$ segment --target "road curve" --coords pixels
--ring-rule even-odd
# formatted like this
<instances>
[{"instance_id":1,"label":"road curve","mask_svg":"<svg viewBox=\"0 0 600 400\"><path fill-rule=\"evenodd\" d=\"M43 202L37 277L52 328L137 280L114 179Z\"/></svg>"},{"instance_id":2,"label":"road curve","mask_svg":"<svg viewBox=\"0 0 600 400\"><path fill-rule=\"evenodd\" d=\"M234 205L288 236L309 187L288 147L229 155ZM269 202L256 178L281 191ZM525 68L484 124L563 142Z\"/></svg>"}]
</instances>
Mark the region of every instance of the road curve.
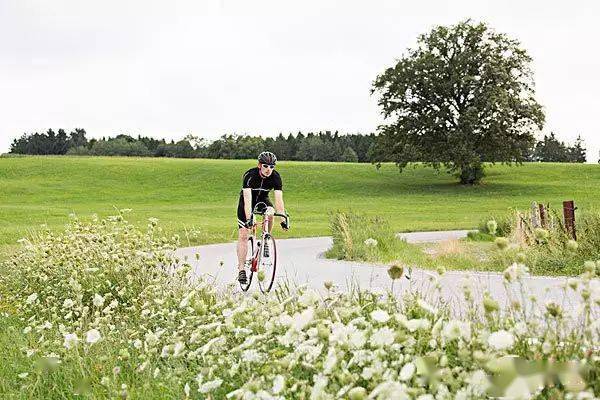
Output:
<instances>
[{"instance_id":1,"label":"road curve","mask_svg":"<svg viewBox=\"0 0 600 400\"><path fill-rule=\"evenodd\" d=\"M394 293L399 294L411 291L418 291L434 303L443 302L450 305L455 312L461 313L467 308L463 293L465 284L470 288L475 298L480 298L486 290L504 306L514 299L531 304L529 299L533 294L537 299L537 304L542 305L551 300L563 306L567 312L574 312L580 300L574 291L564 289L566 277L526 277L524 287L505 286L501 273L485 272L450 271L440 276L431 271L413 268L410 280L403 278L394 282ZM339 289L346 290L357 283L363 289L382 291L390 289L392 283L387 273L387 265L368 264L361 262L334 260L324 258L324 252L331 247L332 241L331 237L313 237L307 238L278 240L277 244L278 256L276 283L286 280L293 284L306 284L322 291L324 281L332 281ZM213 279L217 285L238 291L240 287L234 284L237 277L235 243L226 243L183 248L177 250L177 256L186 259L192 265L194 273ZM398 236L409 242L431 242L464 237L468 231L447 231L443 232L420 232L399 234ZM440 290L432 290L436 279L440 284ZM258 290L257 285L253 283L253 290Z\"/></svg>"}]
</instances>

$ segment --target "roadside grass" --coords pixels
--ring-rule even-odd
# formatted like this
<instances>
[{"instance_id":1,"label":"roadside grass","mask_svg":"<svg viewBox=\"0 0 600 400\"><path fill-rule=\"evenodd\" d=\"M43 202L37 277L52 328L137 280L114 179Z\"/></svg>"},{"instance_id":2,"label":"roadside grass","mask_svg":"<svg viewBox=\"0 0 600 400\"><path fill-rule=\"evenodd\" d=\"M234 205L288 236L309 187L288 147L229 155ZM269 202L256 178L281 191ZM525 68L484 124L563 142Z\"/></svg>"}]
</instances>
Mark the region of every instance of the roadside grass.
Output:
<instances>
[{"instance_id":1,"label":"roadside grass","mask_svg":"<svg viewBox=\"0 0 600 400\"><path fill-rule=\"evenodd\" d=\"M569 248L568 240L560 228L556 228L545 241L530 243L517 243L514 234L507 242L507 246L503 249L493 241L496 237L488 232L474 232L465 239L457 240L448 240L436 243L411 244L399 239L387 222L379 217L370 217L359 213L339 211L330 215L330 227L334 245L325 255L330 258L402 265L412 267L431 269L502 272L510 265L517 263L525 264L531 273L537 275L562 275L573 276L584 272L584 263L589 260L600 260L600 214L593 212L583 214L578 220L580 228L579 240L575 250ZM502 231L509 235L514 228L504 227Z\"/></svg>"},{"instance_id":2,"label":"roadside grass","mask_svg":"<svg viewBox=\"0 0 600 400\"><path fill-rule=\"evenodd\" d=\"M0 158L0 253L43 223L53 230L63 228L72 212L85 219L95 211L102 217L113 214L116 209L131 208L135 211L132 222L142 224L151 216L159 219L166 232L180 234L182 245L231 241L236 236L235 211L243 172L255 165L255 160L228 160L39 156ZM329 229L328 213L332 210L352 210L371 216L379 216L388 222L395 232L455 229L472 229L485 217L503 213L512 208L526 209L533 199L558 204L566 199L574 199L579 209L600 208L600 199L596 194L600 181L600 165L580 164L544 164L532 163L517 167L490 165L486 167L487 176L481 186L462 186L455 183L455 178L445 173L439 173L417 164L400 174L393 164L384 164L379 170L369 164L282 161L277 165L284 181L286 207L291 215L292 229L287 233L277 232L278 237L299 237L328 235Z\"/></svg>"}]
</instances>

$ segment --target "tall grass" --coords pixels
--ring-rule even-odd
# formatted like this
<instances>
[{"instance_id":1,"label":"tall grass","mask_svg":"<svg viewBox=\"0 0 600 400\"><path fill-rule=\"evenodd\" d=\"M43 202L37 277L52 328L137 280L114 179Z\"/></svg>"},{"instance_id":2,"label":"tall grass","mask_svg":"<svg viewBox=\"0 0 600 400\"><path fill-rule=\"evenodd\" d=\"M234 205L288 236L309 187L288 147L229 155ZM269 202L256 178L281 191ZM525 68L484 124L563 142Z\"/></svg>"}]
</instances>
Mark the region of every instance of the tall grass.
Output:
<instances>
[{"instance_id":1,"label":"tall grass","mask_svg":"<svg viewBox=\"0 0 600 400\"><path fill-rule=\"evenodd\" d=\"M335 212L330 215L330 225L333 241L333 246L325 255L330 258L359 261L384 262L401 261L405 263L423 265L431 265L431 259L416 246L409 244L398 238L388 222L384 218L376 216L372 217L353 212Z\"/></svg>"},{"instance_id":2,"label":"tall grass","mask_svg":"<svg viewBox=\"0 0 600 400\"><path fill-rule=\"evenodd\" d=\"M492 269L502 269L509 263L517 261L527 263L532 273L540 275L576 275L582 272L585 260L600 260L600 213L594 210L580 213L576 217L577 239L575 243L566 232L559 216L555 212L554 217L555 222L544 229L531 226L527 221L521 222L520 226L516 223L517 219L513 214L513 224L508 231L503 231L510 240L511 244L507 250L491 252L489 264Z\"/></svg>"}]
</instances>

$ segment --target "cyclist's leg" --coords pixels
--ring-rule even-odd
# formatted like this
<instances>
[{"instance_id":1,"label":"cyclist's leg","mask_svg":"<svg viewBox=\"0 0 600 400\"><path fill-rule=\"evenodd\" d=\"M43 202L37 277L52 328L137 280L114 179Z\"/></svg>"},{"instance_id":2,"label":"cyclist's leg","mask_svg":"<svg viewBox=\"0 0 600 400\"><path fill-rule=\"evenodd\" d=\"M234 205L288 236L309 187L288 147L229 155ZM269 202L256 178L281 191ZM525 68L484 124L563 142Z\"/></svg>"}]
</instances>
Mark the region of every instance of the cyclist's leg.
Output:
<instances>
[{"instance_id":1,"label":"cyclist's leg","mask_svg":"<svg viewBox=\"0 0 600 400\"><path fill-rule=\"evenodd\" d=\"M268 232L271 233L272 231L273 223L274 219L273 215L265 215L266 220L267 218L268 224ZM274 213L274 209L273 205L267 197L264 201L267 206L271 208Z\"/></svg>"},{"instance_id":2,"label":"cyclist's leg","mask_svg":"<svg viewBox=\"0 0 600 400\"><path fill-rule=\"evenodd\" d=\"M238 229L237 255L238 257L238 270L242 270L244 267L247 255L248 247L248 229L244 227Z\"/></svg>"},{"instance_id":3,"label":"cyclist's leg","mask_svg":"<svg viewBox=\"0 0 600 400\"><path fill-rule=\"evenodd\" d=\"M248 238L249 230L245 226L245 213L242 206L238 205L237 215L238 235L237 251L238 261L238 270L243 270L246 259L248 247Z\"/></svg>"}]
</instances>

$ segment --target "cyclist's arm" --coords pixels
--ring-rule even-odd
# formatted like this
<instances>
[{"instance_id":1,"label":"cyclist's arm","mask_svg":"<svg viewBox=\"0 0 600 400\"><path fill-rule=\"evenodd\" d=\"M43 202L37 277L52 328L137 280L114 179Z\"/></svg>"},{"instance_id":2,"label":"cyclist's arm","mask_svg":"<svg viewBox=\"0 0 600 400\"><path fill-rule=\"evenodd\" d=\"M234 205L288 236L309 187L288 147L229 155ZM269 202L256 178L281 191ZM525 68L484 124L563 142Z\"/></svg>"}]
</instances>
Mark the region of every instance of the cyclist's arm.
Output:
<instances>
[{"instance_id":1,"label":"cyclist's arm","mask_svg":"<svg viewBox=\"0 0 600 400\"><path fill-rule=\"evenodd\" d=\"M275 208L277 213L285 214L285 210L283 198L283 191L281 190L274 190ZM285 220L282 216L281 219L282 223Z\"/></svg>"},{"instance_id":2,"label":"cyclist's arm","mask_svg":"<svg viewBox=\"0 0 600 400\"><path fill-rule=\"evenodd\" d=\"M244 188L242 190L244 201L244 207L246 218L247 221L250 217L252 212L252 189L250 188Z\"/></svg>"}]
</instances>

